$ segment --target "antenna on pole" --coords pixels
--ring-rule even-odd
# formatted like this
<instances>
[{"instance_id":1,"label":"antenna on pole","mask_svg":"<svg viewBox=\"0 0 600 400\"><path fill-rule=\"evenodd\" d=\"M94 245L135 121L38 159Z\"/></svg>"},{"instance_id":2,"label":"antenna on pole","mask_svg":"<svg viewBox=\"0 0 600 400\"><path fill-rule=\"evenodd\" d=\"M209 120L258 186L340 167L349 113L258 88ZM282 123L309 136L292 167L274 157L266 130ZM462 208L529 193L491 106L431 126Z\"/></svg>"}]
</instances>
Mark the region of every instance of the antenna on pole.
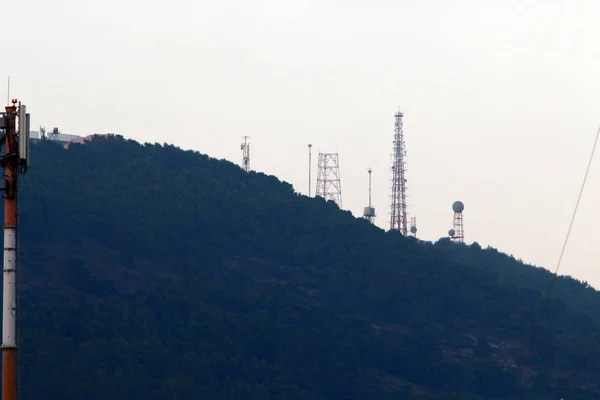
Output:
<instances>
[{"instance_id":1,"label":"antenna on pole","mask_svg":"<svg viewBox=\"0 0 600 400\"><path fill-rule=\"evenodd\" d=\"M364 210L363 215L370 223L374 223L375 216L376 216L375 212L375 208L372 207L371 197L372 191L372 184L371 186L372 180L372 169L370 168L368 169L369 179L369 198L368 207L365 207Z\"/></svg>"},{"instance_id":2,"label":"antenna on pole","mask_svg":"<svg viewBox=\"0 0 600 400\"><path fill-rule=\"evenodd\" d=\"M368 169L369 177L369 202L368 204L370 208L372 206L371 202L372 184L371 186L372 180L372 169L370 168Z\"/></svg>"},{"instance_id":3,"label":"antenna on pole","mask_svg":"<svg viewBox=\"0 0 600 400\"><path fill-rule=\"evenodd\" d=\"M312 170L312 154L311 152L312 148L312 144L308 144L309 157L308 162L309 166L308 164L308 196L311 197L311 190Z\"/></svg>"},{"instance_id":4,"label":"antenna on pole","mask_svg":"<svg viewBox=\"0 0 600 400\"><path fill-rule=\"evenodd\" d=\"M10 76L8 76L7 91L7 106L10 105Z\"/></svg>"}]
</instances>

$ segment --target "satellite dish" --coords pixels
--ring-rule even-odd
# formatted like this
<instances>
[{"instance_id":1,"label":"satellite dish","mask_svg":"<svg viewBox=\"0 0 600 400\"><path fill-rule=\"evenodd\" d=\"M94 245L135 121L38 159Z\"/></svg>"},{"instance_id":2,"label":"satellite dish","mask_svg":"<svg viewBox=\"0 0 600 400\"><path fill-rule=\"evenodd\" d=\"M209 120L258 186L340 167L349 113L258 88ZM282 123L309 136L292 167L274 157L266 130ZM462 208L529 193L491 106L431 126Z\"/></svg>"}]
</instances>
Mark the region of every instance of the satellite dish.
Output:
<instances>
[{"instance_id":1,"label":"satellite dish","mask_svg":"<svg viewBox=\"0 0 600 400\"><path fill-rule=\"evenodd\" d=\"M448 232L449 236L452 237L455 235L455 231L454 229L450 229Z\"/></svg>"},{"instance_id":2,"label":"satellite dish","mask_svg":"<svg viewBox=\"0 0 600 400\"><path fill-rule=\"evenodd\" d=\"M452 206L453 211L457 213L459 213L463 212L464 208L464 204L460 201L455 201Z\"/></svg>"}]
</instances>

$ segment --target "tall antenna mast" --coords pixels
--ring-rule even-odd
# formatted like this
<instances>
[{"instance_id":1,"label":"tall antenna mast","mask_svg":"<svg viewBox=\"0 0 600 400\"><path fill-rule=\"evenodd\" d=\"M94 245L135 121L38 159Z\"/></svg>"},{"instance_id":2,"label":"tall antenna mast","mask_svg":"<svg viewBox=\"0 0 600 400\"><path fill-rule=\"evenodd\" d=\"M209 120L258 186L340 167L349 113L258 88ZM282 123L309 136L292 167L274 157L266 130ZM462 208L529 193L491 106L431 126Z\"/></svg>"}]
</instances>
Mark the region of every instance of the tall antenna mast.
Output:
<instances>
[{"instance_id":1,"label":"tall antenna mast","mask_svg":"<svg viewBox=\"0 0 600 400\"><path fill-rule=\"evenodd\" d=\"M372 169L370 168L368 169L369 179L369 202L368 204L370 208L372 204L371 200L372 190L372 184L371 186L372 180Z\"/></svg>"},{"instance_id":2,"label":"tall antenna mast","mask_svg":"<svg viewBox=\"0 0 600 400\"><path fill-rule=\"evenodd\" d=\"M408 230L407 224L406 199L406 178L405 159L406 153L403 132L403 113L399 111L395 115L395 127L392 162L392 187L391 202L390 225L390 230L396 230L401 231L402 235L407 236Z\"/></svg>"},{"instance_id":3,"label":"tall antenna mast","mask_svg":"<svg viewBox=\"0 0 600 400\"><path fill-rule=\"evenodd\" d=\"M308 164L309 164L308 167L308 196L311 197L311 193L312 169L312 154L311 152L312 148L312 144L308 144L309 155Z\"/></svg>"},{"instance_id":4,"label":"tall antenna mast","mask_svg":"<svg viewBox=\"0 0 600 400\"><path fill-rule=\"evenodd\" d=\"M455 201L452 206L454 214L453 221L453 228L449 231L449 235L452 241L462 243L464 243L463 215L464 208L464 204L460 201Z\"/></svg>"},{"instance_id":5,"label":"tall antenna mast","mask_svg":"<svg viewBox=\"0 0 600 400\"><path fill-rule=\"evenodd\" d=\"M26 111L26 106L14 99L11 105L5 107L5 112L0 114L0 130L4 131L0 139L0 147L4 146L4 155L1 159L1 164L4 170L4 179L0 185L4 196L4 252L3 275L2 332L2 400L17 400L17 394L17 305L17 210L17 180L19 173L25 173L28 167L29 155L30 116Z\"/></svg>"},{"instance_id":6,"label":"tall antenna mast","mask_svg":"<svg viewBox=\"0 0 600 400\"><path fill-rule=\"evenodd\" d=\"M342 202L341 185L338 153L319 153L318 158L318 175L317 180L316 195L335 202L342 209Z\"/></svg>"},{"instance_id":7,"label":"tall antenna mast","mask_svg":"<svg viewBox=\"0 0 600 400\"><path fill-rule=\"evenodd\" d=\"M11 105L10 104L10 76L8 76L7 91L7 106Z\"/></svg>"},{"instance_id":8,"label":"tall antenna mast","mask_svg":"<svg viewBox=\"0 0 600 400\"><path fill-rule=\"evenodd\" d=\"M370 223L374 223L375 216L376 216L375 212L375 208L372 207L371 197L372 191L371 179L372 177L372 169L370 168L368 169L369 179L369 200L368 207L365 207L364 210L363 215Z\"/></svg>"},{"instance_id":9,"label":"tall antenna mast","mask_svg":"<svg viewBox=\"0 0 600 400\"><path fill-rule=\"evenodd\" d=\"M242 142L241 147L241 148L243 152L242 167L246 172L250 172L250 144L248 140L250 136L243 136L244 141Z\"/></svg>"}]
</instances>

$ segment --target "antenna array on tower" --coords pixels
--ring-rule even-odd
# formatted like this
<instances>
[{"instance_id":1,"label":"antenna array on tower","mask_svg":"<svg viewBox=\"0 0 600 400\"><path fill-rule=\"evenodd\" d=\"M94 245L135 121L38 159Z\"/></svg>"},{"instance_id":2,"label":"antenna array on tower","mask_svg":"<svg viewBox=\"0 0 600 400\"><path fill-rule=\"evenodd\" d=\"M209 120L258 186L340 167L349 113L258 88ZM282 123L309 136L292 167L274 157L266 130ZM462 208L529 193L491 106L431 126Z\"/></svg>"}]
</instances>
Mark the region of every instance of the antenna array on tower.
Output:
<instances>
[{"instance_id":1,"label":"antenna array on tower","mask_svg":"<svg viewBox=\"0 0 600 400\"><path fill-rule=\"evenodd\" d=\"M318 171L316 191L316 195L322 197L327 200L332 200L342 209L342 197L338 153L319 153L318 158Z\"/></svg>"},{"instance_id":2,"label":"antenna array on tower","mask_svg":"<svg viewBox=\"0 0 600 400\"><path fill-rule=\"evenodd\" d=\"M30 114L26 112L26 106L16 99L11 99L12 104L5 107L5 112L0 112L0 146L3 154L2 158L3 178L0 188L4 202L4 242L2 324L2 400L14 400L19 398L17 391L19 386L17 380L17 339L18 333L17 328L18 302L17 289L18 285L17 232L18 225L17 212L17 191L19 175L25 173L29 167L30 141Z\"/></svg>"},{"instance_id":3,"label":"antenna array on tower","mask_svg":"<svg viewBox=\"0 0 600 400\"><path fill-rule=\"evenodd\" d=\"M399 230L405 237L408 233L406 203L406 180L405 159L406 153L403 132L403 113L398 111L395 115L394 149L392 167L392 187L391 202L390 225L390 230Z\"/></svg>"}]
</instances>

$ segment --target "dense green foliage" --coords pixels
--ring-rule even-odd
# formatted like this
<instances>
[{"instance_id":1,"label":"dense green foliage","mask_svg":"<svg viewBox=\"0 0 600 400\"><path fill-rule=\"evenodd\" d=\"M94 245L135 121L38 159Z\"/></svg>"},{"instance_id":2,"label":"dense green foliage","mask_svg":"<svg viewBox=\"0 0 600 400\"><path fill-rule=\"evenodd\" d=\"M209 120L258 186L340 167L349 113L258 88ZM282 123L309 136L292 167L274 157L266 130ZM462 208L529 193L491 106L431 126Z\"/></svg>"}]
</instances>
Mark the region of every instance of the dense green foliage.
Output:
<instances>
[{"instance_id":1,"label":"dense green foliage","mask_svg":"<svg viewBox=\"0 0 600 400\"><path fill-rule=\"evenodd\" d=\"M45 140L32 147L32 168L21 180L20 237L21 255L20 374L23 399L339 399L551 399L556 392L575 400L597 397L600 360L595 354L578 370L595 345L600 325L595 321L600 295L587 285L570 278L559 278L530 356L526 354L552 276L546 270L527 266L497 251L442 241L432 244L384 231L321 199L298 195L290 185L260 173L244 173L237 165L167 145L143 145L115 136L102 136L84 144L71 144L67 149Z\"/></svg>"}]
</instances>

